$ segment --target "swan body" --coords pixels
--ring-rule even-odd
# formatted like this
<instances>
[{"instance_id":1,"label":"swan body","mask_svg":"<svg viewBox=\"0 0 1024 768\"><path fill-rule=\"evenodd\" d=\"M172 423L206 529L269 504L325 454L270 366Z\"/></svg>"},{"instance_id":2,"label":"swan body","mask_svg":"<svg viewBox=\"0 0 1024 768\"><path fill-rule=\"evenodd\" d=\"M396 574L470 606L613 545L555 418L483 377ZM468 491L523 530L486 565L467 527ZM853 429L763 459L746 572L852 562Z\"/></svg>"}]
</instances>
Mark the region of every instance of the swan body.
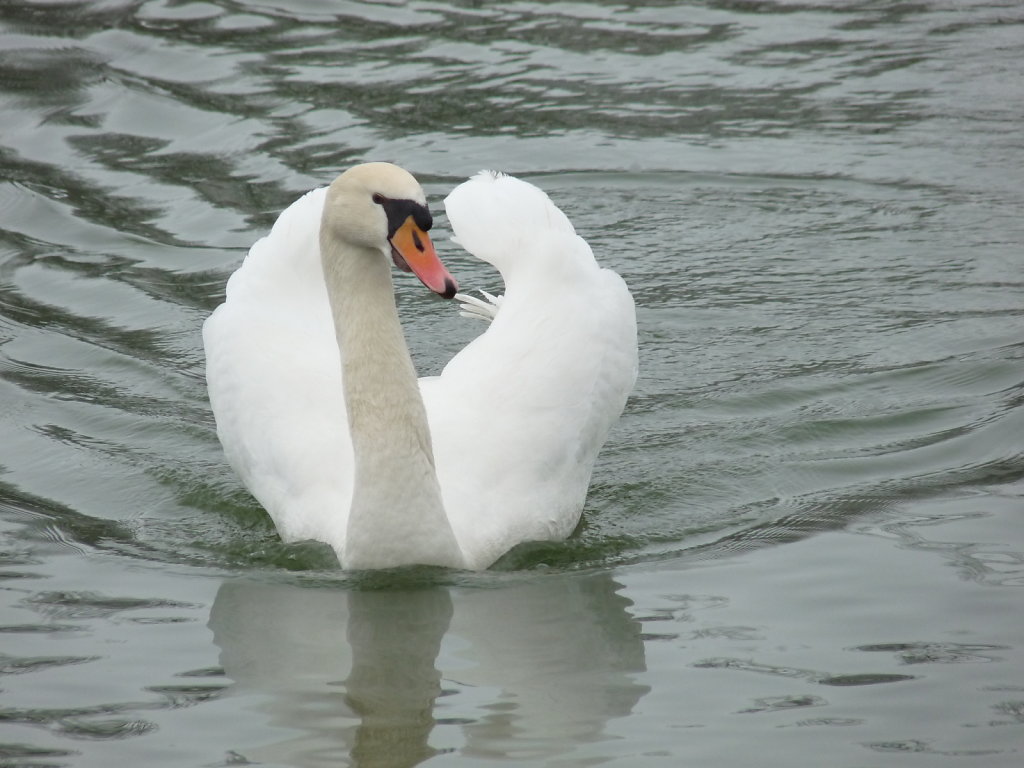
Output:
<instances>
[{"instance_id":1,"label":"swan body","mask_svg":"<svg viewBox=\"0 0 1024 768\"><path fill-rule=\"evenodd\" d=\"M485 331L456 355L438 376L416 378L395 308L388 251L401 268L411 268L429 289L450 298L456 284L441 264L425 231L431 227L424 194L410 174L390 164L373 163L351 168L329 187L311 191L283 212L268 235L256 243L228 283L226 300L204 323L208 388L220 438L229 462L270 515L284 541L315 539L331 544L344 568L380 568L419 563L482 570L519 542L566 538L578 524L595 459L636 380L637 364L635 309L626 285L616 273L598 266L588 245L542 191L522 180L484 171L453 190L444 203L457 243L498 269L505 283L505 295L482 301L460 296L469 312L490 322Z\"/></svg>"}]
</instances>

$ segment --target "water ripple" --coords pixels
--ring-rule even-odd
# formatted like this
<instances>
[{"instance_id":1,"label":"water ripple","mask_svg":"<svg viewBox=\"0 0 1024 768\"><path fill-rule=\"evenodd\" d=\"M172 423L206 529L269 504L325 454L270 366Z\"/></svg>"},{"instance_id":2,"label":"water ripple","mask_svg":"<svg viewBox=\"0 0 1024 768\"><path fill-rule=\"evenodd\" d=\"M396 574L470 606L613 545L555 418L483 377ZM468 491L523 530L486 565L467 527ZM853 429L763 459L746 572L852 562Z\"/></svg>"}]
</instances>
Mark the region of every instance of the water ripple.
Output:
<instances>
[{"instance_id":1,"label":"water ripple","mask_svg":"<svg viewBox=\"0 0 1024 768\"><path fill-rule=\"evenodd\" d=\"M919 753L965 763L1015 751L1022 709L1020 687L996 684L1018 660L1009 587L1024 585L1024 559L1016 527L1024 477L1024 360L1022 168L1021 8L1009 2L901 3L714 0L700 3L258 2L2 3L0 8L0 577L3 581L4 762L29 766L123 763L340 762L355 755L333 709L323 733L260 756L252 745L306 733L310 701L324 714L344 698L343 687L301 689L299 705L272 689L250 697L209 643L204 587L227 572L296 584L301 596L450 589L457 622L474 597L525 584L544 588L612 570L653 584L647 605L634 585L616 620L651 622L630 638L629 673L653 687L634 713L640 682L614 679L615 738L591 723L536 739L501 730L585 713L596 698L588 693L556 716L528 721L531 688L463 684L467 637L446 635L431 746L509 757L542 741L554 762L635 764L638 753L673 764L747 765L753 750L792 765L825 753L846 764ZM640 382L596 469L584 521L569 542L522 546L487 574L392 573L350 577L321 546L282 544L264 514L224 464L206 398L199 330L245 251L295 197L361 159L394 159L418 173L436 212L439 250L466 287L496 289L496 276L446 242L440 199L467 174L492 166L528 177L565 209L602 262L623 274L637 299L641 350ZM417 367L435 372L474 332L400 280L397 294ZM262 601L242 645L251 652L292 625ZM495 667L537 679L531 660L503 657ZM917 598L934 613L907 616ZM843 621L864 631L853 647ZM595 599L573 600L570 619ZM342 637L323 656L335 663Z\"/></svg>"}]
</instances>

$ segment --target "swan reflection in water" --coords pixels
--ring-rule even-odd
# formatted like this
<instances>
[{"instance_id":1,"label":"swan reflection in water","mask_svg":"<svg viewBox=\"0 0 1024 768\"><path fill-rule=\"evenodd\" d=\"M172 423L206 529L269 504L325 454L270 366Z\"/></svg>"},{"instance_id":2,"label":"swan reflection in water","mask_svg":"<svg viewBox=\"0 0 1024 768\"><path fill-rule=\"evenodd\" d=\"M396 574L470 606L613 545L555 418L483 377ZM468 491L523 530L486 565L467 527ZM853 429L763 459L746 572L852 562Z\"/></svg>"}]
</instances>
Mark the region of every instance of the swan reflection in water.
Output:
<instances>
[{"instance_id":1,"label":"swan reflection in water","mask_svg":"<svg viewBox=\"0 0 1024 768\"><path fill-rule=\"evenodd\" d=\"M609 720L627 715L649 688L633 679L646 668L639 624L628 612L629 601L616 592L621 587L606 574L552 576L492 589L434 587L408 591L315 588L244 581L223 583L211 611L210 623L226 675L234 681L229 695L251 697L245 707L255 712L267 741L259 748L238 750L246 760L304 766L345 765L400 767L415 765L446 749L457 749L462 755L519 759L552 757L572 750L575 745L600 739Z\"/></svg>"}]
</instances>

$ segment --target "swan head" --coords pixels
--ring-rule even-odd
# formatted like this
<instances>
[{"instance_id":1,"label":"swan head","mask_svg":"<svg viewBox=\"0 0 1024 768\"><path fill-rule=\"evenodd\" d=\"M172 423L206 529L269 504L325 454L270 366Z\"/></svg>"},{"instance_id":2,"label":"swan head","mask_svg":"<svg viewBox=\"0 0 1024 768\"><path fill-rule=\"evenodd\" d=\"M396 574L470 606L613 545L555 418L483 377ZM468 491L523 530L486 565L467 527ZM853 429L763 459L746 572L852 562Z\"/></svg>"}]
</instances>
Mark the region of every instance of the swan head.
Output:
<instances>
[{"instance_id":1,"label":"swan head","mask_svg":"<svg viewBox=\"0 0 1024 768\"><path fill-rule=\"evenodd\" d=\"M390 163L374 162L355 166L338 176L328 189L320 228L338 240L381 252L385 257L389 252L396 267L407 272L413 272L426 287L445 298L452 298L458 290L457 283L440 260L427 232L433 224L422 187L408 171Z\"/></svg>"}]
</instances>

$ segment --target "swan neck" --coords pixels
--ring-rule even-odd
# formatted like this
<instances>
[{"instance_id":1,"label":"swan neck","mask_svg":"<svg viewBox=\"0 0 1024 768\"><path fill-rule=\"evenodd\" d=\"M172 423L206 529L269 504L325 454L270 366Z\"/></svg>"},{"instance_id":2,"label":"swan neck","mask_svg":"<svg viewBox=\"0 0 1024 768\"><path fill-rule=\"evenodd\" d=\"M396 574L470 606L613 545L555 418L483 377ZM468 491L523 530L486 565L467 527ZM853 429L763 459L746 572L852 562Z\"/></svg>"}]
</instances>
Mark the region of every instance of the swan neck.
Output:
<instances>
[{"instance_id":1,"label":"swan neck","mask_svg":"<svg viewBox=\"0 0 1024 768\"><path fill-rule=\"evenodd\" d=\"M321 234L321 252L325 278L342 364L343 387L355 460L355 483L342 561L345 568L388 567L411 564L425 564L461 567L463 559L443 507L435 470L428 422L415 371L399 321L389 266L383 253Z\"/></svg>"},{"instance_id":2,"label":"swan neck","mask_svg":"<svg viewBox=\"0 0 1024 768\"><path fill-rule=\"evenodd\" d=\"M345 394L353 438L367 443L387 442L378 427L382 421L393 422L394 429L413 437L420 450L432 465L433 459L425 411L418 389L417 378L401 328L394 299L390 272L379 253L369 251L360 257L333 258L330 263L348 262L349 270L338 269L332 279L325 259L325 273L342 363Z\"/></svg>"}]
</instances>

